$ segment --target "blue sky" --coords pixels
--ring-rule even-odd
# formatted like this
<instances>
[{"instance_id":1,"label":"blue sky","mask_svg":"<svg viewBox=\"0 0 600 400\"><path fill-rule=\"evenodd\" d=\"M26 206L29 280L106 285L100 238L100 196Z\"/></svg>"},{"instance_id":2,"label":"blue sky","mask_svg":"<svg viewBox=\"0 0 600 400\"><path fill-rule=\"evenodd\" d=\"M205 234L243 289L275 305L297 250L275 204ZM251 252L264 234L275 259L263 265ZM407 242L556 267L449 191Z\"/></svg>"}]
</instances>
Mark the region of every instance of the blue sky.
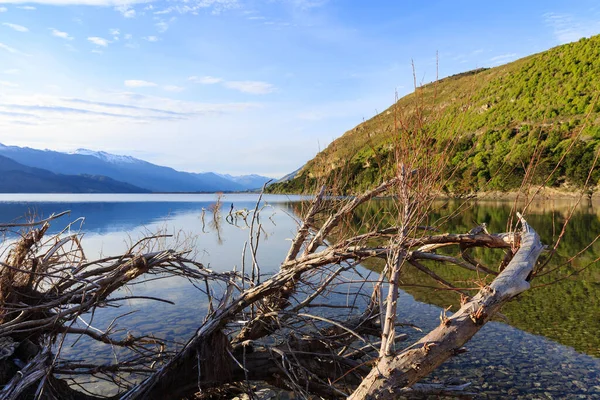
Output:
<instances>
[{"instance_id":1,"label":"blue sky","mask_svg":"<svg viewBox=\"0 0 600 400\"><path fill-rule=\"evenodd\" d=\"M0 143L66 151L83 147L133 156L186 171L213 171L236 174L255 173L279 177L301 166L334 139L392 104L395 89L402 95L412 90L412 59L420 82L435 80L437 51L440 77L480 67L496 66L563 43L600 33L600 5L595 1L478 1L210 0L131 1L101 0L0 0Z\"/></svg>"}]
</instances>

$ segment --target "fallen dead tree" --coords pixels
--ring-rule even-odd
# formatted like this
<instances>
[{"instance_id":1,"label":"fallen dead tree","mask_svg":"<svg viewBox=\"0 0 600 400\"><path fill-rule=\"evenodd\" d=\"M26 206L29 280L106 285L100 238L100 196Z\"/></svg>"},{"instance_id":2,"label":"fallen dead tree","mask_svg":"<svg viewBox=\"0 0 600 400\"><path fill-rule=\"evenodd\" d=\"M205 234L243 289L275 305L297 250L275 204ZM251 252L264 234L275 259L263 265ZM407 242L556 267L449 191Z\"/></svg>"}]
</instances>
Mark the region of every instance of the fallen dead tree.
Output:
<instances>
[{"instance_id":1,"label":"fallen dead tree","mask_svg":"<svg viewBox=\"0 0 600 400\"><path fill-rule=\"evenodd\" d=\"M430 202L422 197L418 183L424 178L417 172L408 173L401 169L402 173L365 194L350 199L330 200L324 188L310 204L278 272L271 276L262 275L256 257L261 229L258 205L249 224L252 265L230 273L218 273L193 260L188 249L172 250L155 248L159 236L149 236L132 245L123 255L90 261L86 258L78 235L60 234L45 238L50 221L35 223L11 247L0 267L0 339L4 345L0 366L0 399L95 399L104 397L87 393L70 383L69 377L85 375L112 381L119 393L111 398L129 399L228 398L232 393L251 392L255 382L262 382L295 392L303 398L395 398L400 395L453 394L462 391L467 385L430 385L417 383L444 361L463 352L463 345L510 300L526 289L542 246L536 233L520 215L520 230L492 235L482 226L468 233L435 233L435 228L424 224ZM76 319L134 297L119 290L147 276L163 277L184 276L208 297L209 308L203 324L181 349L174 349L153 335L118 335L109 328L102 333L89 327L75 327ZM397 297L403 268L417 268L437 280L442 288L456 291L462 298L462 308L452 316L441 315L440 325L417 342L402 349L399 343L405 339L398 316ZM398 224L355 233L343 229L345 221L360 205L388 192L398 195ZM91 340L130 350L130 355L112 363L72 362L61 358L61 344L68 335L85 335ZM491 282L478 288L459 288L441 278L426 264L433 260L457 268L465 268L490 277ZM468 252L477 246L506 252L505 261L497 268L481 265ZM365 275L358 263L374 258L385 260L385 268L377 278ZM455 249L455 255L435 253L441 248ZM344 293L343 305L330 300Z\"/></svg>"}]
</instances>

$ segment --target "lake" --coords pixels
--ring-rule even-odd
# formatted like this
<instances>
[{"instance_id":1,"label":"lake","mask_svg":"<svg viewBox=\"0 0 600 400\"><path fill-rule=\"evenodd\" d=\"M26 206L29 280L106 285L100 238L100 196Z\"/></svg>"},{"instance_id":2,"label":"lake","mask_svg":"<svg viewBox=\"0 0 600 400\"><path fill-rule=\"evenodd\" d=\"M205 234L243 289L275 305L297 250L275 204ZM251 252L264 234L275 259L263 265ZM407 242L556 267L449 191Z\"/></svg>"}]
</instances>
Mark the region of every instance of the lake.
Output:
<instances>
[{"instance_id":1,"label":"lake","mask_svg":"<svg viewBox=\"0 0 600 400\"><path fill-rule=\"evenodd\" d=\"M600 243L594 244L575 260L568 259L600 233L600 214L593 204L586 203L576 209L556 255L547 268L564 264L558 272L542 276L534 281L533 288L502 309L509 322L490 322L467 344L468 352L449 360L430 377L427 381L452 380L471 383L479 398L516 397L529 398L600 398L600 265L594 261L600 257ZM70 214L52 223L51 232L59 232L71 221L70 232L80 231L84 234L83 245L89 259L122 253L130 244L147 234L158 231L175 234L180 242L194 245L197 260L214 270L225 271L241 267L244 242L248 240L249 229L242 222L235 226L224 222L232 203L236 209L254 209L257 195L235 194L223 195L221 224L215 225L211 208L217 199L215 194L71 195L44 195L0 195L0 222L24 221L23 215L47 216L70 209ZM153 295L173 301L177 306L140 299L131 301L118 309L104 309L87 322L101 330L123 313L134 312L118 320L119 327L126 331L151 333L177 345L185 342L202 322L208 305L189 282L181 278L143 282L133 287L134 295ZM264 233L259 244L258 261L264 273L276 271L295 233L297 214L300 208L302 197L267 195L264 199L261 222ZM457 306L459 299L451 292L426 290L419 286L434 284L430 277L410 268L404 273L399 305L399 319L427 331L437 325L442 307ZM444 230L463 234L484 221L492 232L506 231L512 203L482 201L475 203L439 202L430 216L431 222L438 221L460 209L461 213L445 223ZM551 243L558 236L571 204L564 201L546 201L532 204L526 217L545 243ZM113 355L99 344L84 339L65 347L63 354L68 357L105 359L108 363ZM356 222L383 223L393 206L390 200L373 201L357 211ZM431 264L432 268L441 276L452 281L469 281L478 277L459 268ZM493 267L501 259L501 255L475 250L474 255L485 264ZM377 271L382 266L375 262L368 262L362 267ZM413 340L422 334L411 329L406 331ZM88 388L106 390L105 386L98 384ZM177 239L164 239L167 246Z\"/></svg>"}]
</instances>

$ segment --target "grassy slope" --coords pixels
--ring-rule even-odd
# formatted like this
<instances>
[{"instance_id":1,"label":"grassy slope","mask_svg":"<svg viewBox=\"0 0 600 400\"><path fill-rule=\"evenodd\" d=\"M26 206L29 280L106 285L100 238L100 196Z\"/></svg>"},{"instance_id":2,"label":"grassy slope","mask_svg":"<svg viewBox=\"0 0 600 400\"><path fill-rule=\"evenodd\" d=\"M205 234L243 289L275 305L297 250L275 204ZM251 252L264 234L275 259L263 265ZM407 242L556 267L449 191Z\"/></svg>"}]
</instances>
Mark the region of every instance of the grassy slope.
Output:
<instances>
[{"instance_id":1,"label":"grassy slope","mask_svg":"<svg viewBox=\"0 0 600 400\"><path fill-rule=\"evenodd\" d=\"M294 180L273 186L272 191L293 192L311 191L316 183L323 178L336 182L346 193L357 192L373 186L390 173L394 144L403 130L402 125L415 116L426 123L423 129L433 132L434 140L427 143L435 151L445 151L450 136L461 136L458 144L452 149L455 165L459 165L458 171L445 187L450 193L462 193L480 190L499 190L506 191L517 188L536 145L541 145L543 151L536 178L538 182L546 177L572 142L577 142L549 183L554 186L571 187L583 185L600 139L600 107L597 96L600 91L600 36L557 47L499 67L459 74L419 88L388 109L344 134L305 165ZM600 176L595 172L592 183L597 183ZM424 110L421 117L415 115Z\"/></svg>"}]
</instances>

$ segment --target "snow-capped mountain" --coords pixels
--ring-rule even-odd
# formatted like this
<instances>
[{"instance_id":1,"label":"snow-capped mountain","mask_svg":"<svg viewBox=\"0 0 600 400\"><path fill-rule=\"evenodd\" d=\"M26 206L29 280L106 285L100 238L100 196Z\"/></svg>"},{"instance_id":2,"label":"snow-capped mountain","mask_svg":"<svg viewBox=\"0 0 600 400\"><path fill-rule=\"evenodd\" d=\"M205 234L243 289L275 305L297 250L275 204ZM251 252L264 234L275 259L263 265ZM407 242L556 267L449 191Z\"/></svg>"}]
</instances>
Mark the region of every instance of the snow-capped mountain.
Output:
<instances>
[{"instance_id":1,"label":"snow-capped mountain","mask_svg":"<svg viewBox=\"0 0 600 400\"><path fill-rule=\"evenodd\" d=\"M126 163L132 163L143 162L138 159L131 156L111 154L103 151L95 151L87 149L81 148L69 153L70 154L89 155L113 164Z\"/></svg>"},{"instance_id":2,"label":"snow-capped mountain","mask_svg":"<svg viewBox=\"0 0 600 400\"><path fill-rule=\"evenodd\" d=\"M8 157L0 155L0 193L140 193L149 192L147 190L103 176L56 174L48 170L28 166L18 163Z\"/></svg>"},{"instance_id":3,"label":"snow-capped mountain","mask_svg":"<svg viewBox=\"0 0 600 400\"><path fill-rule=\"evenodd\" d=\"M257 185L253 179L247 182L243 179L236 182L235 177L227 178L211 172L201 173L190 173L178 171L171 168L157 165L127 155L116 155L104 152L85 149L79 149L70 153L66 153L49 150L39 150L26 147L0 145L0 154L28 167L45 169L57 174L74 175L87 175L104 176L145 189L155 192L204 192L227 191L243 191L260 187L262 183Z\"/></svg>"}]
</instances>

